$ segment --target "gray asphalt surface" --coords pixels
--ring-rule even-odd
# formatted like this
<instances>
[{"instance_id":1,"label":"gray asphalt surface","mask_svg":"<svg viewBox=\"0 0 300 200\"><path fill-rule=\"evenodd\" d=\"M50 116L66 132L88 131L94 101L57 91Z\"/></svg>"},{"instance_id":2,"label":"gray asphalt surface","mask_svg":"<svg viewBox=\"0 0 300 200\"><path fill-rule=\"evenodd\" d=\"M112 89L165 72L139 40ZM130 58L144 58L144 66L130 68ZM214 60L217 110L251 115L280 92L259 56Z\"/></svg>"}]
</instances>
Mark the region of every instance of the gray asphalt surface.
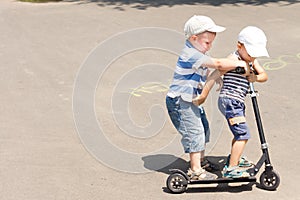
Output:
<instances>
[{"instance_id":1,"label":"gray asphalt surface","mask_svg":"<svg viewBox=\"0 0 300 200\"><path fill-rule=\"evenodd\" d=\"M1 0L0 5L0 41L1 79L0 152L0 200L46 200L139 199L212 199L233 200L237 199L288 200L300 199L298 183L299 179L299 104L299 72L300 57L299 42L300 36L299 12L300 6L299 1L251 1L247 3L243 1L205 1L201 4L194 1L176 1L169 3L162 1L83 1L70 0L58 3L35 4L18 2L10 0ZM170 194L165 185L169 168L174 167L185 169L188 165L186 155L182 155L182 145L173 145L177 135L169 120L164 108L164 98L176 61L176 53L170 51L172 47L177 48L181 46L178 36L182 31L184 22L195 13L211 16L216 23L227 27L226 31L218 35L210 54L215 57L225 57L235 49L237 35L242 28L248 25L254 25L263 29L268 37L268 48L271 59L260 59L266 69L270 79L265 83L255 85L260 94L258 99L273 166L280 175L281 183L276 191L264 191L255 184L203 185L178 195ZM206 106L212 129L212 142L208 147L207 155L211 157L226 156L230 150L231 134L218 114L216 107L216 94L212 93ZM97 118L101 131L108 143L103 144L91 135L93 131L90 119L85 117L85 113L76 113L76 102L73 95L77 87L94 87L93 102L85 104L85 92L82 93L79 105L90 105L95 108L93 117ZM247 145L245 152L249 159L257 161L261 154L251 104L248 97L247 104L247 117L253 136ZM84 81L85 85L76 85L85 65L97 66L97 59L108 62L110 66L100 66L92 71L88 71ZM157 48L135 47L141 37L157 37L157 41L153 40ZM121 40L124 33L139 28L142 34L134 33L119 46L115 44L119 35ZM163 30L163 36L154 34L144 27L156 27ZM81 130L75 119L78 115L85 125ZM160 48L165 39L170 49ZM124 47L129 49L123 55L117 52ZM137 163L131 156L142 155ZM90 85L93 78L98 81L96 86ZM122 150L122 154L115 153L114 149ZM171 144L173 148L160 151ZM99 46L108 51L97 51ZM170 33L170 38L166 37L165 33ZM168 166L170 160L176 161ZM102 72L96 70L105 68ZM152 129L151 123L156 123ZM93 52L96 57L92 59Z\"/></svg>"}]
</instances>

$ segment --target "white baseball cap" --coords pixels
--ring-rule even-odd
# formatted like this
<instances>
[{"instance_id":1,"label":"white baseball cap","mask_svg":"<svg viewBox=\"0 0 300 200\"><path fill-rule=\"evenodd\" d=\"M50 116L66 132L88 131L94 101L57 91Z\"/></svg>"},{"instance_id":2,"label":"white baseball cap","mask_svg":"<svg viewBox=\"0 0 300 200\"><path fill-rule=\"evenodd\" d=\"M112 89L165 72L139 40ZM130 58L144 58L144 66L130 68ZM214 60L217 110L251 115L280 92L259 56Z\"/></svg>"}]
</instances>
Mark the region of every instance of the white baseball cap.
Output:
<instances>
[{"instance_id":1,"label":"white baseball cap","mask_svg":"<svg viewBox=\"0 0 300 200\"><path fill-rule=\"evenodd\" d=\"M252 57L260 57L264 56L269 57L268 50L267 52L266 46L267 40L266 36L262 30L254 26L247 26L239 33L238 37L238 41L244 45L246 49L248 54Z\"/></svg>"},{"instance_id":2,"label":"white baseball cap","mask_svg":"<svg viewBox=\"0 0 300 200\"><path fill-rule=\"evenodd\" d=\"M225 27L220 26L216 25L212 19L206 16L195 15L189 19L185 24L184 28L184 32L186 39L187 39L193 35L195 35L206 31L213 32L221 32L225 30Z\"/></svg>"}]
</instances>

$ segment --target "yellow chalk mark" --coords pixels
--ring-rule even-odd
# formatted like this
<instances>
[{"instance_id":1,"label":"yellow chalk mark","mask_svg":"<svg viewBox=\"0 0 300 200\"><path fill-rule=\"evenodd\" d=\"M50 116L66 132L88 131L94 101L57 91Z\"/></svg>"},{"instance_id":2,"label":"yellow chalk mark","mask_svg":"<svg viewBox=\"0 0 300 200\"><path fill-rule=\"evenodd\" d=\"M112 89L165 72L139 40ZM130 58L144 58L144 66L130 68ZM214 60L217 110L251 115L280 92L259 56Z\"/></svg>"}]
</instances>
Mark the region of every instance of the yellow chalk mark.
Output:
<instances>
[{"instance_id":1,"label":"yellow chalk mark","mask_svg":"<svg viewBox=\"0 0 300 200\"><path fill-rule=\"evenodd\" d=\"M144 94L151 94L159 92L164 92L168 90L168 86L162 83L145 83L145 84L136 88L131 88L132 92L131 90L130 94L136 97L141 97L143 93Z\"/></svg>"},{"instance_id":2,"label":"yellow chalk mark","mask_svg":"<svg viewBox=\"0 0 300 200\"><path fill-rule=\"evenodd\" d=\"M282 55L275 59L267 59L270 61L268 61L263 64L263 68L266 70L278 70L283 68L290 64L293 64L300 63L300 53L299 53L295 55Z\"/></svg>"}]
</instances>

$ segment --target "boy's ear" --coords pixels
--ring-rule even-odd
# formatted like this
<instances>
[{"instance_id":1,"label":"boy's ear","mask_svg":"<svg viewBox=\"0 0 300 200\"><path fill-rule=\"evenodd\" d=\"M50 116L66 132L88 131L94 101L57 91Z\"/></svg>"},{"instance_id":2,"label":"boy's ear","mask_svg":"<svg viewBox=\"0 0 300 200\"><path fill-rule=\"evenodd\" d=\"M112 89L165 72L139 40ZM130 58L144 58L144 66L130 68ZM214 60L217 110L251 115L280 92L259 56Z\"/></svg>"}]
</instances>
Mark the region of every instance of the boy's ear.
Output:
<instances>
[{"instance_id":1,"label":"boy's ear","mask_svg":"<svg viewBox=\"0 0 300 200\"><path fill-rule=\"evenodd\" d=\"M239 49L243 46L242 45L239 41L237 44L237 48Z\"/></svg>"},{"instance_id":2,"label":"boy's ear","mask_svg":"<svg viewBox=\"0 0 300 200\"><path fill-rule=\"evenodd\" d=\"M192 35L190 38L190 39L194 40L198 37L196 35Z\"/></svg>"}]
</instances>

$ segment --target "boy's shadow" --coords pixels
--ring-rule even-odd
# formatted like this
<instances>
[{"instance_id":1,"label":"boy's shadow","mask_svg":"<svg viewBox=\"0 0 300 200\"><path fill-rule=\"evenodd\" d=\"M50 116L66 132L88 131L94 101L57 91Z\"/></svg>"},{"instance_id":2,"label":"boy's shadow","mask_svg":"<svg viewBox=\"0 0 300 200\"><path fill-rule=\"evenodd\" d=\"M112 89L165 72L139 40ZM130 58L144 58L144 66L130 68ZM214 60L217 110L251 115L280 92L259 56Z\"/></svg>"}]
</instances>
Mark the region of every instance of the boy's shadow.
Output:
<instances>
[{"instance_id":1,"label":"boy's shadow","mask_svg":"<svg viewBox=\"0 0 300 200\"><path fill-rule=\"evenodd\" d=\"M179 158L173 155L163 154L160 154L156 155L149 155L142 158L142 159L144 162L144 167L152 171L155 171L167 174L168 174L172 173L168 170L173 169L179 169L185 172L188 170L189 166L189 162L181 158Z\"/></svg>"},{"instance_id":2,"label":"boy's shadow","mask_svg":"<svg viewBox=\"0 0 300 200\"><path fill-rule=\"evenodd\" d=\"M142 158L143 159L145 168L150 169L148 170L160 172L167 174L171 174L170 169L179 169L185 172L187 172L188 169L190 165L190 163L183 159L175 156L174 155L164 154L160 154L156 155L149 155ZM206 156L206 160L213 164L214 168L214 173L221 177L221 171L224 167L228 158L225 156Z\"/></svg>"},{"instance_id":3,"label":"boy's shadow","mask_svg":"<svg viewBox=\"0 0 300 200\"><path fill-rule=\"evenodd\" d=\"M170 169L179 169L183 171L183 172L187 172L190 165L187 161L181 158L177 157L173 155L165 154L160 154L156 155L149 155L142 158L145 168L150 169L148 170L160 172L168 175L171 174ZM252 191L252 186L257 183L253 182L248 183L242 183L237 186L232 186L227 183L221 183L214 187L204 187L208 185L204 185L203 187L194 187L190 188L186 191L187 193L202 192L226 192L237 193L245 191ZM206 159L214 165L216 169L213 173L217 174L220 178L222 176L221 171L225 165L227 160L227 156L206 156ZM163 187L163 191L170 194L170 191L165 187Z\"/></svg>"}]
</instances>

